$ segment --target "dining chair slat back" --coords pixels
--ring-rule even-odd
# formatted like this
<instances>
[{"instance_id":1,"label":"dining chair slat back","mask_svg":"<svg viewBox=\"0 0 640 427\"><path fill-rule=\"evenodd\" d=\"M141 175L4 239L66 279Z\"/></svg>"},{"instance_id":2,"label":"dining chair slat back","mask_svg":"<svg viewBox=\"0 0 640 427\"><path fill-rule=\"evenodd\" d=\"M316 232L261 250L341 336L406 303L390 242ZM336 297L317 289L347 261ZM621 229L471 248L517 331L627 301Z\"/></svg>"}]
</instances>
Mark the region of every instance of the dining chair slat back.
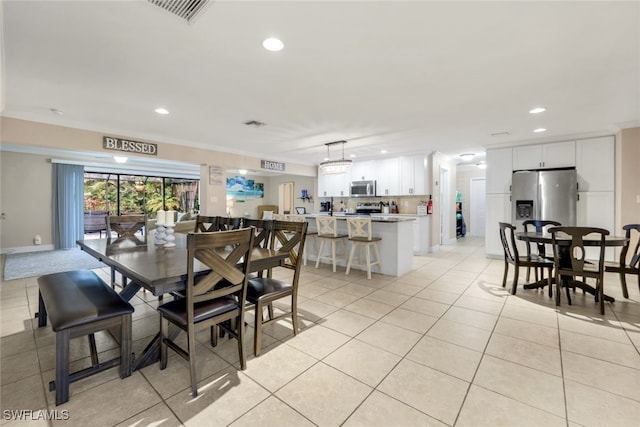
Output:
<instances>
[{"instance_id":1,"label":"dining chair slat back","mask_svg":"<svg viewBox=\"0 0 640 427\"><path fill-rule=\"evenodd\" d=\"M216 216L208 216L198 215L196 219L195 227L194 231L195 233L202 232L209 232L218 231L218 225L217 221L218 217Z\"/></svg>"},{"instance_id":2,"label":"dining chair slat back","mask_svg":"<svg viewBox=\"0 0 640 427\"><path fill-rule=\"evenodd\" d=\"M223 232L203 233L190 233L187 237L187 271L186 298L179 298L159 306L161 330L160 347L160 369L165 369L167 365L169 347L189 362L192 396L196 397L198 393L196 377L195 342L196 332L205 328L210 328L211 343L214 347L217 343L218 333L217 328L222 326L229 335L237 339L240 364L242 370L246 369L246 354L243 346L245 326L244 318L251 250L253 249L254 229L249 228ZM169 322L187 333L188 350L183 349L169 334ZM196 261L206 265L210 270L207 274L196 273L195 266Z\"/></svg>"},{"instance_id":3,"label":"dining chair slat back","mask_svg":"<svg viewBox=\"0 0 640 427\"><path fill-rule=\"evenodd\" d=\"M549 228L552 238L552 245L554 253L554 260L556 280L556 304L560 303L561 287L565 287L568 301L570 301L569 288L572 284L566 280L570 277L573 282L580 276L585 280L590 277L596 280L596 302L600 301L600 312L604 315L604 292L603 287L606 238L610 233L605 229L593 227L562 226ZM592 235L597 238L598 244L589 246L598 248L598 259L594 261L586 260L585 236Z\"/></svg>"},{"instance_id":4,"label":"dining chair slat back","mask_svg":"<svg viewBox=\"0 0 640 427\"><path fill-rule=\"evenodd\" d=\"M624 298L629 298L629 295L626 280L626 274L636 275L639 289L640 289L640 224L626 224L623 228L627 240L620 254L619 262L605 265L605 271L615 273L619 273Z\"/></svg>"}]
</instances>

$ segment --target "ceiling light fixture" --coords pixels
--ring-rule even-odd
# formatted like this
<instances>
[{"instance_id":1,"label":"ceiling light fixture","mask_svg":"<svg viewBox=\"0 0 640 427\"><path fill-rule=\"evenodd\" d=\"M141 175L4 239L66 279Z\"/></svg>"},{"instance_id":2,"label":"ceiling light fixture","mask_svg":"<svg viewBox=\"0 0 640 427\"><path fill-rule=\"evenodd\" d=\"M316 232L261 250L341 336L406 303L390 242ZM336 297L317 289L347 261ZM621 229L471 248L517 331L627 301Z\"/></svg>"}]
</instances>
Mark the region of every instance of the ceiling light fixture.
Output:
<instances>
[{"instance_id":1,"label":"ceiling light fixture","mask_svg":"<svg viewBox=\"0 0 640 427\"><path fill-rule=\"evenodd\" d=\"M464 153L466 154L461 154L460 157L463 161L468 161L472 160L475 156L475 153Z\"/></svg>"},{"instance_id":2,"label":"ceiling light fixture","mask_svg":"<svg viewBox=\"0 0 640 427\"><path fill-rule=\"evenodd\" d=\"M544 128L536 128L538 129L534 129L533 132L538 133L544 132L548 129Z\"/></svg>"},{"instance_id":3,"label":"ceiling light fixture","mask_svg":"<svg viewBox=\"0 0 640 427\"><path fill-rule=\"evenodd\" d=\"M123 156L113 156L114 160L118 163L120 163L122 164L127 162L128 158Z\"/></svg>"},{"instance_id":4,"label":"ceiling light fixture","mask_svg":"<svg viewBox=\"0 0 640 427\"><path fill-rule=\"evenodd\" d=\"M485 169L487 168L487 164L485 163L477 163L476 166L480 169Z\"/></svg>"},{"instance_id":5,"label":"ceiling light fixture","mask_svg":"<svg viewBox=\"0 0 640 427\"><path fill-rule=\"evenodd\" d=\"M340 144L342 145L342 158L338 160L326 160L320 163L319 168L320 172L325 175L330 174L343 174L347 173L350 169L352 164L352 160L344 158L344 145L348 141L342 140L338 141L332 142L324 144L327 146L327 159L330 158L329 147L333 145Z\"/></svg>"},{"instance_id":6,"label":"ceiling light fixture","mask_svg":"<svg viewBox=\"0 0 640 427\"><path fill-rule=\"evenodd\" d=\"M167 109L160 107L154 110L157 114L164 115L168 115L169 113L169 111Z\"/></svg>"},{"instance_id":7,"label":"ceiling light fixture","mask_svg":"<svg viewBox=\"0 0 640 427\"><path fill-rule=\"evenodd\" d=\"M263 41L263 46L266 50L270 51L275 52L282 50L284 46L283 42L279 39L275 38L268 38Z\"/></svg>"},{"instance_id":8,"label":"ceiling light fixture","mask_svg":"<svg viewBox=\"0 0 640 427\"><path fill-rule=\"evenodd\" d=\"M238 172L242 175L246 175L248 171L245 169L239 169Z\"/></svg>"},{"instance_id":9,"label":"ceiling light fixture","mask_svg":"<svg viewBox=\"0 0 640 427\"><path fill-rule=\"evenodd\" d=\"M357 156L354 154L350 154L349 156L350 158L354 158Z\"/></svg>"},{"instance_id":10,"label":"ceiling light fixture","mask_svg":"<svg viewBox=\"0 0 640 427\"><path fill-rule=\"evenodd\" d=\"M387 152L387 150L384 150L384 149L379 152L382 154L386 154Z\"/></svg>"},{"instance_id":11,"label":"ceiling light fixture","mask_svg":"<svg viewBox=\"0 0 640 427\"><path fill-rule=\"evenodd\" d=\"M531 114L538 114L546 111L546 108L544 107L535 107L528 112Z\"/></svg>"}]
</instances>

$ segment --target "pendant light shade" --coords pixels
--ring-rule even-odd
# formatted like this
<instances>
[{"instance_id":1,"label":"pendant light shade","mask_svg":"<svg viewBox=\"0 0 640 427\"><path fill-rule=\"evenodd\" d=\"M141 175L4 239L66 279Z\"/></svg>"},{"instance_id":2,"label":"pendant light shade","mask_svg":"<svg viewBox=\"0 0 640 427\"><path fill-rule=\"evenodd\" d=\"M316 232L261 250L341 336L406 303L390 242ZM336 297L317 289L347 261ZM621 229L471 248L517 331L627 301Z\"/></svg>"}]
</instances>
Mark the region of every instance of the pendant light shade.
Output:
<instances>
[{"instance_id":1,"label":"pendant light shade","mask_svg":"<svg viewBox=\"0 0 640 427\"><path fill-rule=\"evenodd\" d=\"M344 145L348 141L342 140L324 144L327 146L327 160L320 163L319 168L320 172L325 175L330 174L343 174L348 173L350 169L352 164L352 160L344 158ZM342 144L342 158L338 160L331 160L329 153L329 147L338 144Z\"/></svg>"}]
</instances>

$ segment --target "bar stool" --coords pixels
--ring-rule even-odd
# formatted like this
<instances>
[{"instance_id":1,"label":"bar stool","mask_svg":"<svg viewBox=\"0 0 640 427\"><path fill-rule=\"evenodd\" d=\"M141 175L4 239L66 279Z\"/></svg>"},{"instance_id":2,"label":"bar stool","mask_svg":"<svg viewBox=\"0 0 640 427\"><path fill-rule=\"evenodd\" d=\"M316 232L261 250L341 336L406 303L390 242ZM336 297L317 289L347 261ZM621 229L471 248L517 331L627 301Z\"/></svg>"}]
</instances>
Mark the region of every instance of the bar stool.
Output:
<instances>
[{"instance_id":1,"label":"bar stool","mask_svg":"<svg viewBox=\"0 0 640 427\"><path fill-rule=\"evenodd\" d=\"M348 275L352 266L357 266L366 267L367 274L367 278L371 280L371 266L381 264L380 254L376 243L382 238L372 236L372 227L370 218L347 218L348 239L352 242L350 254L345 274ZM360 264L354 264L353 261L356 250L360 252L359 256ZM371 246L376 258L374 262L371 261ZM365 255L364 263L362 263L362 255Z\"/></svg>"},{"instance_id":2,"label":"bar stool","mask_svg":"<svg viewBox=\"0 0 640 427\"><path fill-rule=\"evenodd\" d=\"M330 216L316 216L317 237L320 241L320 246L317 254L316 265L315 267L318 268L321 259L327 259L332 261L333 268L333 272L336 272L336 242L341 241L344 256L346 257L346 247L343 240L348 236L345 234L338 234L337 223L336 217ZM323 256L323 251L325 242L329 242L331 246L331 256Z\"/></svg>"}]
</instances>

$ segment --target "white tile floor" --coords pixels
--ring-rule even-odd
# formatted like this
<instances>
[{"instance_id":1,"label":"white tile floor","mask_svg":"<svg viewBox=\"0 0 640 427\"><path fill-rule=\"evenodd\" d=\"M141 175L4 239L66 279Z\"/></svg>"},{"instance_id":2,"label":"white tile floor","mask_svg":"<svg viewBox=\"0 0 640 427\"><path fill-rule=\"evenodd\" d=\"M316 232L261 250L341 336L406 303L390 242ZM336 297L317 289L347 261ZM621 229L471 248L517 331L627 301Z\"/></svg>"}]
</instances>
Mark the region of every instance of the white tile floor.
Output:
<instances>
[{"instance_id":1,"label":"white tile floor","mask_svg":"<svg viewBox=\"0 0 640 427\"><path fill-rule=\"evenodd\" d=\"M238 372L235 341L223 339L217 348L210 348L206 332L198 336L197 358L200 396L191 399L187 364L173 353L164 372L154 364L121 381L115 368L71 385L71 401L56 408L47 385L53 377L54 338L49 328L37 329L32 317L37 309L37 284L34 278L1 283L1 393L2 425L129 426L159 425L364 426L529 426L640 426L640 292L635 279L630 279L630 299L622 299L618 277L607 274L605 291L616 298L615 304L607 304L605 316L601 316L591 295L574 294L574 305L556 307L544 291L522 290L512 297L501 286L503 262L485 258L482 240L465 238L437 253L414 258L412 272L399 278L376 275L370 280L359 270L345 277L344 268L333 274L329 268L303 268L299 302L302 331L295 338L287 321L267 328L261 357L253 358L251 343L253 329L248 328L248 369ZM141 293L134 300L134 351L139 352L158 328L155 296ZM69 421L36 420L27 422L6 419L4 410L68 409ZM73 368L88 364L86 339L76 339L72 347ZM98 335L98 348L106 357L117 352L116 345L107 334ZM99 273L107 280L107 269Z\"/></svg>"}]
</instances>

